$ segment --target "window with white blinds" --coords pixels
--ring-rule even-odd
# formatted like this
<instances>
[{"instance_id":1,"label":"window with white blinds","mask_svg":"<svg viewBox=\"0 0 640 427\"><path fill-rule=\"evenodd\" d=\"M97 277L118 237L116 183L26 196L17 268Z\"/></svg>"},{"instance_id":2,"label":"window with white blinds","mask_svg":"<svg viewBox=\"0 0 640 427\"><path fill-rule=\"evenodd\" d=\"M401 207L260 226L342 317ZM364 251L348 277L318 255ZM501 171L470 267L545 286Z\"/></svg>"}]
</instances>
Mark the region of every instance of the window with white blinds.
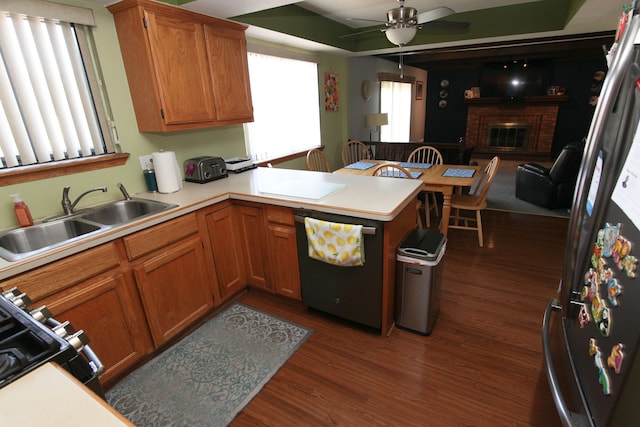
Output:
<instances>
[{"instance_id":1,"label":"window with white blinds","mask_svg":"<svg viewBox=\"0 0 640 427\"><path fill-rule=\"evenodd\" d=\"M0 169L93 156L115 152L106 115L108 105L97 81L98 72L92 60L95 56L91 49L90 28L84 25L12 12L0 12L0 159Z\"/></svg>"},{"instance_id":2,"label":"window with white blinds","mask_svg":"<svg viewBox=\"0 0 640 427\"><path fill-rule=\"evenodd\" d=\"M321 145L318 77L317 62L300 60L252 52L248 52L248 60L254 116L254 122L245 124L245 137L248 153L253 160L260 161L269 160L308 150Z\"/></svg>"}]
</instances>

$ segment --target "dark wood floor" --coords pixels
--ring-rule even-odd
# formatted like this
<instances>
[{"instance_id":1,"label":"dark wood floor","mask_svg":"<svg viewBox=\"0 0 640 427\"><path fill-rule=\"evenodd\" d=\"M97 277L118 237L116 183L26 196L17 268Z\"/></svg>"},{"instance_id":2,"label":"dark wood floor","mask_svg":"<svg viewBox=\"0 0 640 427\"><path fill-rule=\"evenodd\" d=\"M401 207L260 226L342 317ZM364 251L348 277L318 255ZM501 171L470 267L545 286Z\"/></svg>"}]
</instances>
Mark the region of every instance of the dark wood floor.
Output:
<instances>
[{"instance_id":1,"label":"dark wood floor","mask_svg":"<svg viewBox=\"0 0 640 427\"><path fill-rule=\"evenodd\" d=\"M252 290L239 297L242 302L314 329L314 333L237 417L232 425L315 426L329 425L356 426L560 426L543 369L541 346L541 322L547 299L555 294L559 281L568 219L490 211L484 211L485 247L479 249L474 231L451 230L443 264L444 274L439 315L432 334L427 337L396 329L385 339L377 333L308 309L302 305Z\"/></svg>"}]
</instances>

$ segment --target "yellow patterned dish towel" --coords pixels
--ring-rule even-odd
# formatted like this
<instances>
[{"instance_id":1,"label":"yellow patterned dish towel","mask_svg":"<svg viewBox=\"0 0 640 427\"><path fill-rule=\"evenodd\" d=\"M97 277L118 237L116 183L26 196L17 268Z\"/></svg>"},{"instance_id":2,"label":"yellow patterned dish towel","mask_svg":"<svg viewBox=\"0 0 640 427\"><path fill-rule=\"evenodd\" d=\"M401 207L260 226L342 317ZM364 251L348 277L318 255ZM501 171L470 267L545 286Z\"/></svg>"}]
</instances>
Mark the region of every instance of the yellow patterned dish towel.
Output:
<instances>
[{"instance_id":1,"label":"yellow patterned dish towel","mask_svg":"<svg viewBox=\"0 0 640 427\"><path fill-rule=\"evenodd\" d=\"M362 225L358 225L337 223L305 217L305 227L308 243L309 257L320 261L339 266L363 266L365 261L364 242L362 232Z\"/></svg>"}]
</instances>

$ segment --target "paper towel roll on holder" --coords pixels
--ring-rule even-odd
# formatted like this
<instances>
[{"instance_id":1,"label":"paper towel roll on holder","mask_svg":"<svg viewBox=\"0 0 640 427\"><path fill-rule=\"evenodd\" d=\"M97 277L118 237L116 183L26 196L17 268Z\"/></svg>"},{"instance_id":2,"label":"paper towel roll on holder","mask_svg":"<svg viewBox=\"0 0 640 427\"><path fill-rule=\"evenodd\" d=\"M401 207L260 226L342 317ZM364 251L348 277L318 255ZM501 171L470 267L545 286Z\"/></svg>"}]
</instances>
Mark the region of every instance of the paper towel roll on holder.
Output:
<instances>
[{"instance_id":1,"label":"paper towel roll on holder","mask_svg":"<svg viewBox=\"0 0 640 427\"><path fill-rule=\"evenodd\" d=\"M154 166L158 191L161 193L171 193L179 191L183 186L181 171L174 152L170 151L161 151L152 153L152 159Z\"/></svg>"}]
</instances>

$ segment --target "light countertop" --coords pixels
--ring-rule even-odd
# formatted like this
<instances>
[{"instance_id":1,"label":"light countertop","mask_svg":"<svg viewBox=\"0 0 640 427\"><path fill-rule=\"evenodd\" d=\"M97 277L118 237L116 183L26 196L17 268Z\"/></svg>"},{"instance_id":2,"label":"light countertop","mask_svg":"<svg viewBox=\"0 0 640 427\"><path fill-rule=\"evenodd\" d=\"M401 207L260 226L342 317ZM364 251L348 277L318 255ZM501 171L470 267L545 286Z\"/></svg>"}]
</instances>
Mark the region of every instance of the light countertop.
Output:
<instances>
[{"instance_id":1,"label":"light countertop","mask_svg":"<svg viewBox=\"0 0 640 427\"><path fill-rule=\"evenodd\" d=\"M59 366L51 363L47 363L0 389L0 425L7 426L39 427L44 426L94 426L98 427L133 426L130 422Z\"/></svg>"},{"instance_id":2,"label":"light countertop","mask_svg":"<svg viewBox=\"0 0 640 427\"><path fill-rule=\"evenodd\" d=\"M289 207L316 210L324 212L390 222L421 190L421 182L417 180L394 179L275 168L257 168L238 174L229 174L229 177L202 184L185 182L182 190L168 194L142 192L132 196L175 204L179 207L122 226L113 228L102 233L20 261L10 262L0 258L0 280L127 235L132 233L228 199L251 201Z\"/></svg>"}]
</instances>

